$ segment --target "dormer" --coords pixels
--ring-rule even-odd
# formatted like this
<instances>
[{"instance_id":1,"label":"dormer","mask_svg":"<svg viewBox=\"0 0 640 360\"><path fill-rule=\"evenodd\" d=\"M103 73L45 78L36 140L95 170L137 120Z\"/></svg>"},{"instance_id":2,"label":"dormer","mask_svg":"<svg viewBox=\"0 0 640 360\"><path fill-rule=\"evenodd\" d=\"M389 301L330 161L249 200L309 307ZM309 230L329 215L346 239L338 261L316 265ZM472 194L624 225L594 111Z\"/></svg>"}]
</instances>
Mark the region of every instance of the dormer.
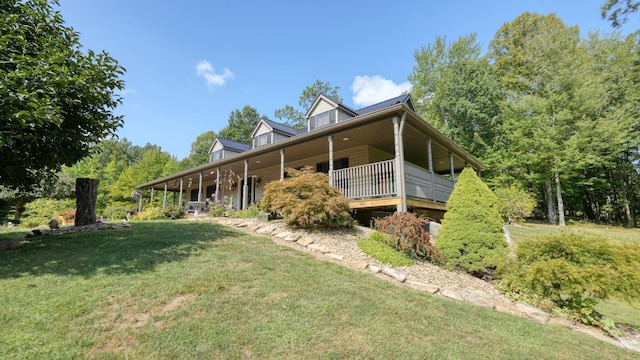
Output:
<instances>
[{"instance_id":1,"label":"dormer","mask_svg":"<svg viewBox=\"0 0 640 360\"><path fill-rule=\"evenodd\" d=\"M266 145L286 139L297 134L298 131L285 125L266 118L261 118L256 127L251 135L254 149Z\"/></svg>"},{"instance_id":2,"label":"dormer","mask_svg":"<svg viewBox=\"0 0 640 360\"><path fill-rule=\"evenodd\" d=\"M210 162L228 158L234 156L243 152L251 149L250 145L226 139L220 138L216 138L213 143L209 151L210 158Z\"/></svg>"},{"instance_id":3,"label":"dormer","mask_svg":"<svg viewBox=\"0 0 640 360\"><path fill-rule=\"evenodd\" d=\"M344 121L357 115L358 115L355 111L321 93L316 99L308 111L305 115L308 126L308 131L312 131L329 125Z\"/></svg>"}]
</instances>

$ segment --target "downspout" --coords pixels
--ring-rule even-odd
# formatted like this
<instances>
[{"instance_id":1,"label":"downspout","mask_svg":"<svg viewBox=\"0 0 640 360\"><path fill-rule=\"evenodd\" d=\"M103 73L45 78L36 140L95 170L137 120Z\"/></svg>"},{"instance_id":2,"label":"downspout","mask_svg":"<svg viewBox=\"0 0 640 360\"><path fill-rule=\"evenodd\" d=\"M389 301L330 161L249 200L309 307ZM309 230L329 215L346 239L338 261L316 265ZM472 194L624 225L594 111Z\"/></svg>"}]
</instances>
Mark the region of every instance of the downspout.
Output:
<instances>
[{"instance_id":1,"label":"downspout","mask_svg":"<svg viewBox=\"0 0 640 360\"><path fill-rule=\"evenodd\" d=\"M404 161L403 146L402 136L406 119L406 112L404 112L399 125L397 116L393 118L394 130L394 134L396 173L396 190L401 199L401 203L397 207L398 212L407 212L407 202L405 186Z\"/></svg>"}]
</instances>

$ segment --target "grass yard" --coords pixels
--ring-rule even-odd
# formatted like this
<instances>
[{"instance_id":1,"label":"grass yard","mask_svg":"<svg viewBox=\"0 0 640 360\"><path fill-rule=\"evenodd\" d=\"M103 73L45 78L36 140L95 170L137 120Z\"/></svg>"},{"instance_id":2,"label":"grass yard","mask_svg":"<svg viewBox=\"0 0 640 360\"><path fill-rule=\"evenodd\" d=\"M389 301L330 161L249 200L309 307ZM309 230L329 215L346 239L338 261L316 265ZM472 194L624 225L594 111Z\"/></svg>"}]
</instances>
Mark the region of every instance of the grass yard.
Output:
<instances>
[{"instance_id":1,"label":"grass yard","mask_svg":"<svg viewBox=\"0 0 640 360\"><path fill-rule=\"evenodd\" d=\"M38 237L16 250L0 252L0 359L61 359L84 358L113 359L188 358L201 359L284 358L479 359L638 359L639 355L567 329L538 323L479 307L447 300L401 287L368 274L316 259L308 254L275 244L269 238L253 237L213 223L179 221L175 222L136 222L132 228ZM0 241L15 238L15 233L0 234Z\"/></svg>"},{"instance_id":2,"label":"grass yard","mask_svg":"<svg viewBox=\"0 0 640 360\"><path fill-rule=\"evenodd\" d=\"M525 223L524 225L510 226L511 237L515 243L519 240L529 237L557 234L564 232L583 235L597 236L605 238L611 241L628 242L640 244L640 228L631 229L620 227L589 224L578 224L568 225L564 228L547 224L533 223ZM622 300L610 300L599 303L596 307L597 311L608 316L617 323L627 324L636 329L640 329L640 299L632 303Z\"/></svg>"}]
</instances>

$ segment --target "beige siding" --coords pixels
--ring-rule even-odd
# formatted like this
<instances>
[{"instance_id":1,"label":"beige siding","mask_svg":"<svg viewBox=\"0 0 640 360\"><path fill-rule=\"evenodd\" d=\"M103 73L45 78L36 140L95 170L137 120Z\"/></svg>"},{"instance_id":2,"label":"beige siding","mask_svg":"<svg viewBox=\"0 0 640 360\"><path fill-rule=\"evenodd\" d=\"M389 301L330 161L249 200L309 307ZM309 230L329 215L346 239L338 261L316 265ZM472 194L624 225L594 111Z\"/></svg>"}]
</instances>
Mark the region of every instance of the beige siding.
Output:
<instances>
[{"instance_id":1,"label":"beige siding","mask_svg":"<svg viewBox=\"0 0 640 360\"><path fill-rule=\"evenodd\" d=\"M368 157L369 163L372 163L386 160L393 159L394 158L394 154L389 153L372 146L369 146L368 153L369 159Z\"/></svg>"},{"instance_id":2,"label":"beige siding","mask_svg":"<svg viewBox=\"0 0 640 360\"><path fill-rule=\"evenodd\" d=\"M342 122L349 119L353 117L353 116L342 111L338 110L338 122Z\"/></svg>"},{"instance_id":3,"label":"beige siding","mask_svg":"<svg viewBox=\"0 0 640 360\"><path fill-rule=\"evenodd\" d=\"M321 100L310 115L309 114L310 117L319 114L323 113L330 110L334 108L334 105L326 101L322 100Z\"/></svg>"},{"instance_id":4,"label":"beige siding","mask_svg":"<svg viewBox=\"0 0 640 360\"><path fill-rule=\"evenodd\" d=\"M277 142L288 138L289 137L278 133L274 133L273 136L273 142Z\"/></svg>"},{"instance_id":5,"label":"beige siding","mask_svg":"<svg viewBox=\"0 0 640 360\"><path fill-rule=\"evenodd\" d=\"M260 123L258 129L256 129L254 138L255 137L256 137L263 134L271 132L272 130L270 127L263 123Z\"/></svg>"},{"instance_id":6,"label":"beige siding","mask_svg":"<svg viewBox=\"0 0 640 360\"><path fill-rule=\"evenodd\" d=\"M215 151L223 149L223 145L219 141L215 141L214 145L213 146L212 152Z\"/></svg>"}]
</instances>

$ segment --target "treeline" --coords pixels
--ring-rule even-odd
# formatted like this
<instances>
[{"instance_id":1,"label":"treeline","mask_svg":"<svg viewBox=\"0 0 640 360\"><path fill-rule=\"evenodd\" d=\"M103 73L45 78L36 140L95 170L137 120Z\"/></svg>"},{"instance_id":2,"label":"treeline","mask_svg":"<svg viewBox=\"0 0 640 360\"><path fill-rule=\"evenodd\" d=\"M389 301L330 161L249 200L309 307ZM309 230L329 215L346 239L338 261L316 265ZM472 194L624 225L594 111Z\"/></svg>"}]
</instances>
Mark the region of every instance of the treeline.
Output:
<instances>
[{"instance_id":1,"label":"treeline","mask_svg":"<svg viewBox=\"0 0 640 360\"><path fill-rule=\"evenodd\" d=\"M640 68L640 34L636 33L623 38L618 33L604 34L594 32L582 38L578 26L567 26L557 16L525 13L500 27L484 55L473 33L447 44L446 38L438 37L434 43L424 47L415 53L417 64L409 78L413 86L412 93L420 114L452 139L481 159L488 166L482 177L495 188L518 187L534 196L538 203L535 215L552 223L565 224L565 217L635 226L640 198Z\"/></svg>"}]
</instances>

